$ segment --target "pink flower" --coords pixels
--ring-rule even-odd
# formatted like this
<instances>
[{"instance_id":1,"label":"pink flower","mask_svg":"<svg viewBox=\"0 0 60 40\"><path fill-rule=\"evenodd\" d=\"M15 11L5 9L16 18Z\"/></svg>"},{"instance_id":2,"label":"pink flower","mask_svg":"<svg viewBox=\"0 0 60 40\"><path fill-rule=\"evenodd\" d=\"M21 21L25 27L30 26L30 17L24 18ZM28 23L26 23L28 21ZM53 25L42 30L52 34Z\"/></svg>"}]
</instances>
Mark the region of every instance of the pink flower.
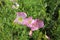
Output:
<instances>
[{"instance_id":1,"label":"pink flower","mask_svg":"<svg viewBox=\"0 0 60 40\"><path fill-rule=\"evenodd\" d=\"M13 21L16 23L24 25L23 22L26 17L27 17L26 13L22 12L17 12L17 16L15 20Z\"/></svg>"},{"instance_id":2,"label":"pink flower","mask_svg":"<svg viewBox=\"0 0 60 40\"><path fill-rule=\"evenodd\" d=\"M33 31L40 29L38 28L43 28L44 26L44 22L42 20L36 19L35 20L31 20L33 21L28 25L27 26L31 29L29 33L29 36L32 36Z\"/></svg>"},{"instance_id":3,"label":"pink flower","mask_svg":"<svg viewBox=\"0 0 60 40\"><path fill-rule=\"evenodd\" d=\"M28 27L33 31L40 29L38 28L43 28L44 26L44 22L41 20L37 19L33 20L35 19L32 19L32 17L28 17L30 18L26 18L24 21L24 24Z\"/></svg>"},{"instance_id":4,"label":"pink flower","mask_svg":"<svg viewBox=\"0 0 60 40\"><path fill-rule=\"evenodd\" d=\"M38 30L39 28L43 28L44 26L44 24L42 20L36 19L34 21L33 19L30 25L26 25L29 26L32 31Z\"/></svg>"}]
</instances>

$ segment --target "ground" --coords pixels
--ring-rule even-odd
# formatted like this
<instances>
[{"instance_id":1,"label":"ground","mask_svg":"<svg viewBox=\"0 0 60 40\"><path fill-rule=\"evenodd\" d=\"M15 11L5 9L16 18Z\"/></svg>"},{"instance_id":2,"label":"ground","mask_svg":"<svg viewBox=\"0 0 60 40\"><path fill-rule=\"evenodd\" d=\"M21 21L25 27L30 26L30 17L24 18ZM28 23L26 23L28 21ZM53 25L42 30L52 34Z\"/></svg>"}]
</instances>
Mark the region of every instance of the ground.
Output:
<instances>
[{"instance_id":1,"label":"ground","mask_svg":"<svg viewBox=\"0 0 60 40\"><path fill-rule=\"evenodd\" d=\"M50 40L60 40L60 35L59 37L60 33L60 29L59 31L60 27L60 0L37 0L39 1L35 0L19 0L15 1L19 4L19 8L18 9L14 9L13 10L12 5L15 3L10 1L10 0L0 0L0 40L46 40L48 39L44 36L47 35L52 39ZM13 23L13 22L16 17L16 12L23 12L27 13L28 17L31 16L35 19L37 18L44 21L44 28L42 28L38 30L34 31L32 37L29 36L29 33L30 29L25 26Z\"/></svg>"}]
</instances>

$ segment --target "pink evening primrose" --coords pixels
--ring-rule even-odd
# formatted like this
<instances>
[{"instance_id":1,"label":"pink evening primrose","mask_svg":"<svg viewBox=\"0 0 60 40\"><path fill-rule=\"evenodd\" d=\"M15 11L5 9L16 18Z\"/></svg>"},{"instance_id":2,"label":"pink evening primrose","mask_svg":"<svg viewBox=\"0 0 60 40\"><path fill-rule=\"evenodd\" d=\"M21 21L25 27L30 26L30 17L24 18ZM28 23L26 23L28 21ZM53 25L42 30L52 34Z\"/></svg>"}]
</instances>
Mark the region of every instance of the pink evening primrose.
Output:
<instances>
[{"instance_id":1,"label":"pink evening primrose","mask_svg":"<svg viewBox=\"0 0 60 40\"><path fill-rule=\"evenodd\" d=\"M36 19L34 19L36 20L32 19L32 17L28 17L30 18L26 18L24 21L24 24L31 29L29 33L29 36L32 36L33 31L40 29L38 28L43 28L44 26L44 22L42 20Z\"/></svg>"},{"instance_id":2,"label":"pink evening primrose","mask_svg":"<svg viewBox=\"0 0 60 40\"><path fill-rule=\"evenodd\" d=\"M41 20L37 19L33 20L35 19L32 19L32 17L30 17L24 20L24 24L28 27L33 31L40 29L38 28L43 28L44 26L44 22Z\"/></svg>"},{"instance_id":3,"label":"pink evening primrose","mask_svg":"<svg viewBox=\"0 0 60 40\"><path fill-rule=\"evenodd\" d=\"M16 23L24 25L23 22L26 17L27 17L26 13L22 12L17 12L17 16L15 20L13 21Z\"/></svg>"},{"instance_id":4,"label":"pink evening primrose","mask_svg":"<svg viewBox=\"0 0 60 40\"><path fill-rule=\"evenodd\" d=\"M32 21L31 25L29 25L32 31L38 30L39 28L43 28L44 26L44 24L42 20L36 19L33 21Z\"/></svg>"}]
</instances>

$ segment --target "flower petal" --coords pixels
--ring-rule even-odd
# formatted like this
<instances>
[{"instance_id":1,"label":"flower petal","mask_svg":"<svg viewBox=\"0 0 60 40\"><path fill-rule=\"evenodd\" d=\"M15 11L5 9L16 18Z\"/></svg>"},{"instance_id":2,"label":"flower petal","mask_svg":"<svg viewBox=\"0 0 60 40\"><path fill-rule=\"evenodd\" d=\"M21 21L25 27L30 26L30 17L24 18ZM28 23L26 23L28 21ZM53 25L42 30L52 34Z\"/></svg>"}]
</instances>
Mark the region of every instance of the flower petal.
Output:
<instances>
[{"instance_id":1,"label":"flower petal","mask_svg":"<svg viewBox=\"0 0 60 40\"><path fill-rule=\"evenodd\" d=\"M40 29L37 27L32 27L31 30L34 31Z\"/></svg>"},{"instance_id":2,"label":"flower petal","mask_svg":"<svg viewBox=\"0 0 60 40\"><path fill-rule=\"evenodd\" d=\"M30 36L32 36L32 30L30 30L29 35Z\"/></svg>"},{"instance_id":3,"label":"flower petal","mask_svg":"<svg viewBox=\"0 0 60 40\"><path fill-rule=\"evenodd\" d=\"M49 40L51 40L49 36L45 35L45 37Z\"/></svg>"},{"instance_id":4,"label":"flower petal","mask_svg":"<svg viewBox=\"0 0 60 40\"><path fill-rule=\"evenodd\" d=\"M17 17L19 17L26 18L27 16L28 15L24 12L17 12Z\"/></svg>"},{"instance_id":5,"label":"flower petal","mask_svg":"<svg viewBox=\"0 0 60 40\"><path fill-rule=\"evenodd\" d=\"M44 22L42 20L36 19L36 21L39 26L39 28L43 28L44 26Z\"/></svg>"}]
</instances>

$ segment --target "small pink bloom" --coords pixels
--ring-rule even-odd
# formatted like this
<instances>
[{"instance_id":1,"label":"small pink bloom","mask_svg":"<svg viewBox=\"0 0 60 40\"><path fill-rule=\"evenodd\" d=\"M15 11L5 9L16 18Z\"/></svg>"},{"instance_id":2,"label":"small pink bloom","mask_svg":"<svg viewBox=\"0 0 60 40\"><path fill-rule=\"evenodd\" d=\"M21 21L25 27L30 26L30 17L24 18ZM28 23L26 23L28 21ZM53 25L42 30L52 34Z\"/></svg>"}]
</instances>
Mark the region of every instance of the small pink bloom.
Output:
<instances>
[{"instance_id":1,"label":"small pink bloom","mask_svg":"<svg viewBox=\"0 0 60 40\"><path fill-rule=\"evenodd\" d=\"M33 21L28 25L27 25L31 30L29 33L30 36L32 36L33 31L40 29L38 28L43 28L44 26L44 22L42 20L36 19L35 20L31 20Z\"/></svg>"},{"instance_id":2,"label":"small pink bloom","mask_svg":"<svg viewBox=\"0 0 60 40\"><path fill-rule=\"evenodd\" d=\"M40 29L38 28L43 28L44 26L44 22L42 20L36 19L34 20L32 20L30 24L27 24L28 27L33 31Z\"/></svg>"},{"instance_id":3,"label":"small pink bloom","mask_svg":"<svg viewBox=\"0 0 60 40\"><path fill-rule=\"evenodd\" d=\"M26 17L27 17L26 13L22 12L17 12L17 16L15 20L14 21L15 23L22 24L23 26L23 22Z\"/></svg>"}]
</instances>

